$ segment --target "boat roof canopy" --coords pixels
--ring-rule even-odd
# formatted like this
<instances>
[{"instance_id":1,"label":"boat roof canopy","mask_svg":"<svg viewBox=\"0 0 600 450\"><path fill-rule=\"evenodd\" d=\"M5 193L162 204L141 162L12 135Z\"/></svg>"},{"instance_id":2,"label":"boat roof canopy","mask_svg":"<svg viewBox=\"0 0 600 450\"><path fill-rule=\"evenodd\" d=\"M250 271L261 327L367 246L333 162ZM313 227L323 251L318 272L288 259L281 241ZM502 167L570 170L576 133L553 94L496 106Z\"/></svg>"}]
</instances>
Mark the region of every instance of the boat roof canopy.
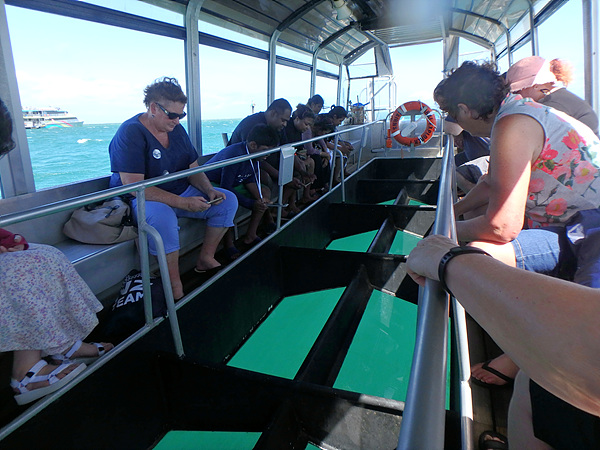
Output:
<instances>
[{"instance_id":1,"label":"boat roof canopy","mask_svg":"<svg viewBox=\"0 0 600 450\"><path fill-rule=\"evenodd\" d=\"M531 25L537 26L568 0L354 0L291 0L281 1L245 0L143 0L147 3L184 13L188 5L201 4L199 20L269 42L275 35L279 44L313 55L317 52L319 59L337 65L350 63L372 48L388 49L392 47L440 41L451 36L462 37L489 49L499 57L529 42Z\"/></svg>"}]
</instances>

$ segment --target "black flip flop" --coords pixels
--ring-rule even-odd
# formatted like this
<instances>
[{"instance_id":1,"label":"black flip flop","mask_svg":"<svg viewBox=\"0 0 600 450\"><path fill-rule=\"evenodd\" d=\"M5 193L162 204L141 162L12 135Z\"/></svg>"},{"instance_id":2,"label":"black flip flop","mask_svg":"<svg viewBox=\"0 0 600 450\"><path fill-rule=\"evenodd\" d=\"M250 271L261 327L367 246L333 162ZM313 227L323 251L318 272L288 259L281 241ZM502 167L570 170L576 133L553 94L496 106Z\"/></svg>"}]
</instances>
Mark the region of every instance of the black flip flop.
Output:
<instances>
[{"instance_id":1,"label":"black flip flop","mask_svg":"<svg viewBox=\"0 0 600 450\"><path fill-rule=\"evenodd\" d=\"M508 450L508 441L507 437L500 433L493 431L489 430L481 433L479 437L479 450Z\"/></svg>"},{"instance_id":2,"label":"black flip flop","mask_svg":"<svg viewBox=\"0 0 600 450\"><path fill-rule=\"evenodd\" d=\"M223 265L219 265L219 266L209 269L205 270L201 270L196 268L194 268L194 272L202 276L207 279L213 276L223 269Z\"/></svg>"},{"instance_id":3,"label":"black flip flop","mask_svg":"<svg viewBox=\"0 0 600 450\"><path fill-rule=\"evenodd\" d=\"M491 373L501 379L507 382L506 384L500 385L491 383L487 383L476 378L472 376L471 379L472 382L477 385L490 388L501 388L510 387L514 384L514 379L491 367L489 365L494 359L490 359L483 363L481 367L485 370Z\"/></svg>"}]
</instances>

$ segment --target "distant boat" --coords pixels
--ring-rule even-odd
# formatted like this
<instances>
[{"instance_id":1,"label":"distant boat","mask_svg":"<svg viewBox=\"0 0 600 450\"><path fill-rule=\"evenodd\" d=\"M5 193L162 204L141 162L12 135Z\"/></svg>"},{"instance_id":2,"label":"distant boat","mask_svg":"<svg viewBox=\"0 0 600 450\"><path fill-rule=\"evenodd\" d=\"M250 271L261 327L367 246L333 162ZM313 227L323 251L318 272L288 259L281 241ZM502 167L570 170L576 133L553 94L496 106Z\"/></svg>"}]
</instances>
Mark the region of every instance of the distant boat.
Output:
<instances>
[{"instance_id":1,"label":"distant boat","mask_svg":"<svg viewBox=\"0 0 600 450\"><path fill-rule=\"evenodd\" d=\"M49 107L47 108L23 109L23 117L26 130L29 129L59 127L66 127L81 126L84 122L68 112L55 107Z\"/></svg>"}]
</instances>

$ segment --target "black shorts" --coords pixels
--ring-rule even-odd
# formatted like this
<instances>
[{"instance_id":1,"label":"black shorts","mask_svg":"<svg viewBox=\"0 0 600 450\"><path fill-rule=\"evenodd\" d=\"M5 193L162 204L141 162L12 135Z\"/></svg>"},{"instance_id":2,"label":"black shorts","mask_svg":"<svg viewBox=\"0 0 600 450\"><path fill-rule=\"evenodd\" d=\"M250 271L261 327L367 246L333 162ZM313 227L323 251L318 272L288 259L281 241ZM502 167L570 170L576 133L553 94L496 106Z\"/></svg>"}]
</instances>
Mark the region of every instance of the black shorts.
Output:
<instances>
[{"instance_id":1,"label":"black shorts","mask_svg":"<svg viewBox=\"0 0 600 450\"><path fill-rule=\"evenodd\" d=\"M557 450L563 449L568 450L579 449L600 449L600 418L583 411L560 399L547 391L530 379L530 391L533 427L535 437L543 441Z\"/></svg>"}]
</instances>

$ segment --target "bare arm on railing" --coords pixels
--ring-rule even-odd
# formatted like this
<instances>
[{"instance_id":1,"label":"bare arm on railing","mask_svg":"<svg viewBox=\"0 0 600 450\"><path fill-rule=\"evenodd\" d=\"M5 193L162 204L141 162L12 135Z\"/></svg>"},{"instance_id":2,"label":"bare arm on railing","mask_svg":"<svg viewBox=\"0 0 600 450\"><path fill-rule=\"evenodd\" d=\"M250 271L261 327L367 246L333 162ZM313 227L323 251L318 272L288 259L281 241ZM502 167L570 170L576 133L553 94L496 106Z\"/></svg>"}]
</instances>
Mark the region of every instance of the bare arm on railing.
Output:
<instances>
[{"instance_id":1,"label":"bare arm on railing","mask_svg":"<svg viewBox=\"0 0 600 450\"><path fill-rule=\"evenodd\" d=\"M595 415L600 415L600 328L597 320L600 315L600 290L590 288L555 278L510 267L488 256L479 254L462 254L452 259L446 266L445 279L449 288L471 316L477 321L530 378L552 393L577 407ZM438 265L443 255L456 244L443 236L435 235L422 240L407 258L408 272L414 280L423 285L426 277L438 281Z\"/></svg>"}]
</instances>

